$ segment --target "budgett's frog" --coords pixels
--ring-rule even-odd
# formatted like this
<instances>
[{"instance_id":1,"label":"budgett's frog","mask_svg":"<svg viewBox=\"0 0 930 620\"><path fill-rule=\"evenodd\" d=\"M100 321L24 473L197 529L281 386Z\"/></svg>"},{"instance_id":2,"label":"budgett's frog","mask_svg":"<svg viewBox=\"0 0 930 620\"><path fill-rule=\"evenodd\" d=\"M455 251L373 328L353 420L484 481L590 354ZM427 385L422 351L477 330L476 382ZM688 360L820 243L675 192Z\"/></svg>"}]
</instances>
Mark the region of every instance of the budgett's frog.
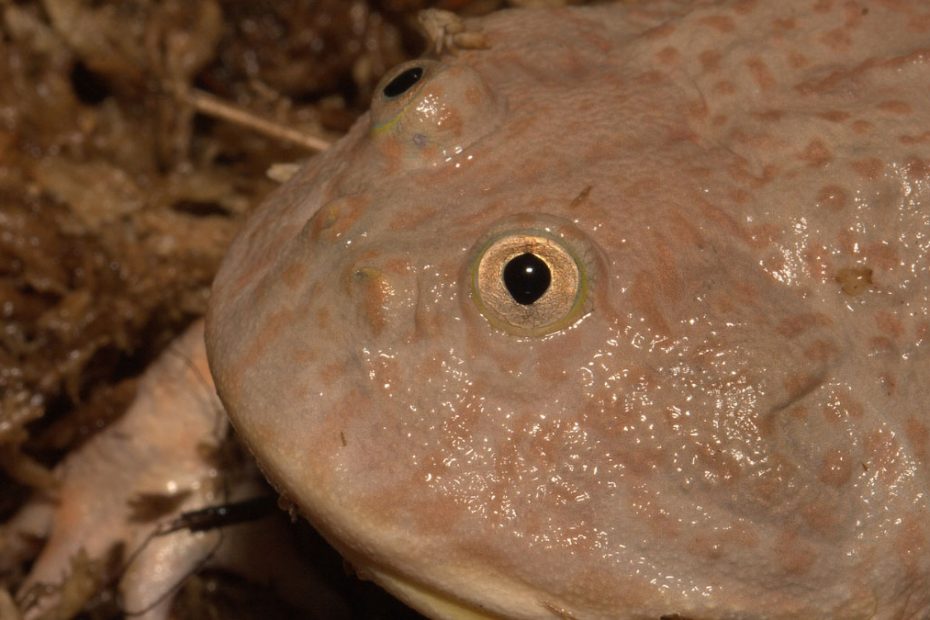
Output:
<instances>
[{"instance_id":1,"label":"budgett's frog","mask_svg":"<svg viewBox=\"0 0 930 620\"><path fill-rule=\"evenodd\" d=\"M930 614L930 125L930 4L917 0L681 1L511 12L442 27L443 55L404 64L385 77L368 113L339 143L304 167L256 212L232 246L215 283L206 336L210 367L231 421L268 478L361 572L430 616L460 618L927 618Z\"/></svg>"}]
</instances>

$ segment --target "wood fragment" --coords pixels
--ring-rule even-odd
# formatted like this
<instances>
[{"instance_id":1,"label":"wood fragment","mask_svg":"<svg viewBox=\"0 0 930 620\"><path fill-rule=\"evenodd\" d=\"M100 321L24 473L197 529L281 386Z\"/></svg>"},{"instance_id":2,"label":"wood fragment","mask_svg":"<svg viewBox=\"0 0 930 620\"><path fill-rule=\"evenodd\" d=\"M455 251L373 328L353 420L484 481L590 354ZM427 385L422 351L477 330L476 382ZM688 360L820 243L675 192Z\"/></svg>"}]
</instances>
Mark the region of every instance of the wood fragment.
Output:
<instances>
[{"instance_id":1,"label":"wood fragment","mask_svg":"<svg viewBox=\"0 0 930 620\"><path fill-rule=\"evenodd\" d=\"M178 93L178 97L202 114L227 121L250 129L270 138L290 143L314 151L324 151L330 146L330 142L322 138L314 136L269 120L238 106L229 103L204 91L196 89L191 89Z\"/></svg>"}]
</instances>

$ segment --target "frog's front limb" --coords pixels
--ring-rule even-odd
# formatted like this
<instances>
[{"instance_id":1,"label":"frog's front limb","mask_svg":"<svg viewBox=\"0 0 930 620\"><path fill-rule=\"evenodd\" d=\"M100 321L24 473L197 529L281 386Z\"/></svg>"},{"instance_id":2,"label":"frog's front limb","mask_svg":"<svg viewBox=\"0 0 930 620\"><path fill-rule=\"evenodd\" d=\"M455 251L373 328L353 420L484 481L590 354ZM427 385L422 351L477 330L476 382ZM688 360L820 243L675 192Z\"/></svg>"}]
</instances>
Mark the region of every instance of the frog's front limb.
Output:
<instances>
[{"instance_id":1,"label":"frog's front limb","mask_svg":"<svg viewBox=\"0 0 930 620\"><path fill-rule=\"evenodd\" d=\"M228 428L210 378L204 349L202 323L196 323L169 348L141 379L137 397L124 416L70 455L57 470L60 484L53 497L39 497L23 510L33 512L34 518L13 519L24 530L41 528L43 518L48 520L47 542L17 597L24 608L24 618L34 618L60 605L79 605L83 603L64 600L57 584L64 583L80 554L92 561L107 558L116 549L123 548L122 561L115 562L113 578L118 579L122 608L142 619L166 618L174 586L210 554L220 537L216 531L193 534L183 529L166 536L153 536L157 528L182 513L224 500L216 463L212 460Z\"/></svg>"}]
</instances>

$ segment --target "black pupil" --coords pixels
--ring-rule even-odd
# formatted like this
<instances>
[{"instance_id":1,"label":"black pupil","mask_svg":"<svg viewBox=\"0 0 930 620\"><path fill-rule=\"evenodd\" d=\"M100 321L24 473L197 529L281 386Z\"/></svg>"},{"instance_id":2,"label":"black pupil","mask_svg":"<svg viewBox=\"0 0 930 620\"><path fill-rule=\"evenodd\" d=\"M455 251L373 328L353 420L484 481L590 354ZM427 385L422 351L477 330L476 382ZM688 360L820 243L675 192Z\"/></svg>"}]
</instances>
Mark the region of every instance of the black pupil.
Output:
<instances>
[{"instance_id":1,"label":"black pupil","mask_svg":"<svg viewBox=\"0 0 930 620\"><path fill-rule=\"evenodd\" d=\"M423 67L412 67L399 74L386 85L383 90L384 97L393 98L403 94L419 81L423 74Z\"/></svg>"},{"instance_id":2,"label":"black pupil","mask_svg":"<svg viewBox=\"0 0 930 620\"><path fill-rule=\"evenodd\" d=\"M548 288L551 282L551 271L545 262L537 256L531 253L525 253L511 259L504 268L503 273L504 284L514 300L521 305L529 305L541 298Z\"/></svg>"}]
</instances>

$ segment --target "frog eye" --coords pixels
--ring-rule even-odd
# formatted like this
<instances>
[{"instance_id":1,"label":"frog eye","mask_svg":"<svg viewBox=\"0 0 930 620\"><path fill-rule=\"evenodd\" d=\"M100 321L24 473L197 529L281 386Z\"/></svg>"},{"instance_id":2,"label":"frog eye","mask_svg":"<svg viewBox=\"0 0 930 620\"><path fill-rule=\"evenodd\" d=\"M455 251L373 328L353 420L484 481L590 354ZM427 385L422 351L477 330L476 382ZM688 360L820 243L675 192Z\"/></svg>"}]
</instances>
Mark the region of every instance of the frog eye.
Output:
<instances>
[{"instance_id":1,"label":"frog eye","mask_svg":"<svg viewBox=\"0 0 930 620\"><path fill-rule=\"evenodd\" d=\"M415 168L427 165L437 165L455 158L466 148L499 125L504 111L500 97L496 96L478 72L463 62L447 63L424 59L420 59L400 65L384 77L378 86L372 103L370 137L386 157L393 158L405 168Z\"/></svg>"},{"instance_id":2,"label":"frog eye","mask_svg":"<svg viewBox=\"0 0 930 620\"><path fill-rule=\"evenodd\" d=\"M473 264L471 274L472 295L480 312L492 325L510 333L525 336L543 336L567 327L582 317L588 309L589 276L584 260L562 239L546 230L528 230L503 233L495 236L478 252Z\"/></svg>"},{"instance_id":3,"label":"frog eye","mask_svg":"<svg viewBox=\"0 0 930 620\"><path fill-rule=\"evenodd\" d=\"M381 90L382 95L387 99L393 99L402 95L407 92L419 82L424 73L424 68L419 65L415 65L396 73Z\"/></svg>"}]
</instances>

